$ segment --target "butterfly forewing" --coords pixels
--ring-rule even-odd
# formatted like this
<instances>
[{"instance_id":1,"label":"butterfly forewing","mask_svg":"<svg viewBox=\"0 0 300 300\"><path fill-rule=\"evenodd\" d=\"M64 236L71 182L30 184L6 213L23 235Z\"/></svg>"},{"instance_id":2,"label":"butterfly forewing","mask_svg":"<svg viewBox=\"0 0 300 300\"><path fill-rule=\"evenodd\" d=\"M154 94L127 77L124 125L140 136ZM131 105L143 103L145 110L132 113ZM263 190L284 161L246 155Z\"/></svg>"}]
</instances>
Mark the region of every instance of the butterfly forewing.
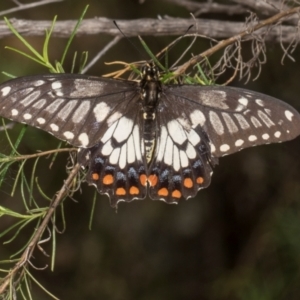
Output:
<instances>
[{"instance_id":1,"label":"butterfly forewing","mask_svg":"<svg viewBox=\"0 0 300 300\"><path fill-rule=\"evenodd\" d=\"M218 157L233 153L247 147L293 139L300 134L300 114L286 103L271 97L242 89L215 86L177 85L164 86L159 81L156 67L149 65L143 71L141 82L126 81L81 75L68 74L45 75L24 77L9 81L0 85L0 115L9 119L40 128L79 148L78 163L88 168L86 179L89 184L95 185L100 193L109 195L112 206L116 206L119 201L131 201L135 199L143 199L148 195L154 200L162 200L168 203L176 203L182 198L188 199L195 196L198 190L206 187L210 184L213 166L218 162Z\"/></svg>"},{"instance_id":2,"label":"butterfly forewing","mask_svg":"<svg viewBox=\"0 0 300 300\"><path fill-rule=\"evenodd\" d=\"M296 137L300 134L300 116L298 112L289 105L275 98L262 94L238 88L210 86L202 87L200 86L173 86L166 92L169 97L173 97L176 103L184 101L185 110L178 113L188 120L192 128L199 126L206 132L209 138L212 157L219 157L233 153L245 148L258 145L285 141L290 140Z\"/></svg>"},{"instance_id":3,"label":"butterfly forewing","mask_svg":"<svg viewBox=\"0 0 300 300\"><path fill-rule=\"evenodd\" d=\"M136 83L119 81L115 80L88 76L74 75L59 74L55 75L31 76L16 79L8 82L1 86L0 110L1 116L36 127L40 128L52 134L59 139L67 141L74 146L83 147L90 147L96 144L113 122L121 117L127 111L128 103L135 97Z\"/></svg>"}]
</instances>

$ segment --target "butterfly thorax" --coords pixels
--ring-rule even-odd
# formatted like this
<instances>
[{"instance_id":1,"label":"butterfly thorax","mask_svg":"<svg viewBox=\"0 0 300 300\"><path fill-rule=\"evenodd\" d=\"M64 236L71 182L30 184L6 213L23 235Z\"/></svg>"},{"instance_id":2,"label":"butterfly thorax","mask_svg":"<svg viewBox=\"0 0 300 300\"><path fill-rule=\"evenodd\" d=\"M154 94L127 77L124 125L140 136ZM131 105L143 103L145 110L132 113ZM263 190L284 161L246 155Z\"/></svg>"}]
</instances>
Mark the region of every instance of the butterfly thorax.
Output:
<instances>
[{"instance_id":1,"label":"butterfly thorax","mask_svg":"<svg viewBox=\"0 0 300 300\"><path fill-rule=\"evenodd\" d=\"M141 93L143 121L143 136L144 146L147 164L151 162L153 155L155 147L156 133L156 111L159 101L162 89L159 79L159 73L156 67L151 65L147 65L142 72L143 77L140 83L141 89Z\"/></svg>"}]
</instances>

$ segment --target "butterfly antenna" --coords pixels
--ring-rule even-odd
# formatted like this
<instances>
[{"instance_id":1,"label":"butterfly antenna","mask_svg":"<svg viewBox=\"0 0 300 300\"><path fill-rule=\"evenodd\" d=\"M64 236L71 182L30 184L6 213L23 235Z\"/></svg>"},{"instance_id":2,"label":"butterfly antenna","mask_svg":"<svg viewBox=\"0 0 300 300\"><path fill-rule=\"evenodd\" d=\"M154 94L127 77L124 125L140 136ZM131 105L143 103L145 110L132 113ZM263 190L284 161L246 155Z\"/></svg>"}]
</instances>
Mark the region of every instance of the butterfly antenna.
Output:
<instances>
[{"instance_id":1,"label":"butterfly antenna","mask_svg":"<svg viewBox=\"0 0 300 300\"><path fill-rule=\"evenodd\" d=\"M142 52L140 50L136 45L137 44L134 44L132 40L127 36L125 34L118 25L116 21L114 20L113 22L116 27L124 38L134 47L132 48L135 48L140 55L143 56Z\"/></svg>"},{"instance_id":2,"label":"butterfly antenna","mask_svg":"<svg viewBox=\"0 0 300 300\"><path fill-rule=\"evenodd\" d=\"M156 53L156 57L160 56L162 54L161 58L159 59L163 59L167 54L167 51L169 51L175 47L179 41L187 35L190 30L194 25L190 25L184 34L171 43L157 54ZM191 44L177 60L169 69L170 69L174 68L183 57L186 53L191 47L194 43L196 38L195 37Z\"/></svg>"}]
</instances>

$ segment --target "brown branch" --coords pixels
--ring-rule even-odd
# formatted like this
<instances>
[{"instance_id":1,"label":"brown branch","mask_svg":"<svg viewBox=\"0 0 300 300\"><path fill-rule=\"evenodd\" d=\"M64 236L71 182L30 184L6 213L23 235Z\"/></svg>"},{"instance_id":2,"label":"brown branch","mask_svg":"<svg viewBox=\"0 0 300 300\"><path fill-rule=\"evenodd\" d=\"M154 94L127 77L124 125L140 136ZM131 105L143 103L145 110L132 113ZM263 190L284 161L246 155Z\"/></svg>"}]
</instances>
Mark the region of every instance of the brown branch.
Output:
<instances>
[{"instance_id":1,"label":"brown branch","mask_svg":"<svg viewBox=\"0 0 300 300\"><path fill-rule=\"evenodd\" d=\"M183 35L190 26L195 24L195 21L191 19L168 18L163 20L152 19L122 20L116 20L117 24L128 37L140 35L143 36L178 36ZM200 19L196 19L198 31L197 34L205 35L214 38L219 39L234 35L238 35L244 27L244 22L235 22L215 20ZM112 20L105 18L99 18L97 19L89 19L83 20L81 25L78 30L77 36L84 35L88 35L105 34L113 36L121 36L120 32L115 26ZM20 34L24 36L45 36L45 30L50 28L52 22L48 21L38 21L15 19L10 19L11 23ZM56 37L68 38L73 30L77 21L68 20L70 21L57 21L52 35ZM282 26L282 42L287 43L293 40L293 34L294 26L287 26ZM0 38L2 38L13 35L4 21L0 21ZM265 40L275 42L280 42L278 30L272 29L269 33Z\"/></svg>"},{"instance_id":2,"label":"brown branch","mask_svg":"<svg viewBox=\"0 0 300 300\"><path fill-rule=\"evenodd\" d=\"M61 149L57 149L45 151L38 153L26 155L19 155L15 157L8 156L6 157L2 157L0 160L3 164L3 162L14 161L24 160L38 157L45 156L56 153L61 152L67 152L76 151L79 149L77 148L63 148Z\"/></svg>"},{"instance_id":3,"label":"brown branch","mask_svg":"<svg viewBox=\"0 0 300 300\"><path fill-rule=\"evenodd\" d=\"M238 5L228 4L230 5L215 3L211 2L211 3L198 2L186 0L166 0L164 1L169 2L183 7L192 12L194 16L198 16L202 14L223 14L231 16L232 15L237 15L246 14L248 13L248 9L244 7L242 6L244 5Z\"/></svg>"},{"instance_id":4,"label":"brown branch","mask_svg":"<svg viewBox=\"0 0 300 300\"><path fill-rule=\"evenodd\" d=\"M184 74L189 67L196 64L204 58L210 56L214 53L244 38L251 38L251 34L263 28L273 24L286 17L294 14L298 14L300 11L300 7L295 7L295 8L279 13L265 20L258 23L258 24L243 31L238 34L231 37L225 40L220 41L219 43L207 50L198 55L195 56L186 63L180 66L174 73L176 75ZM284 37L281 38L284 39ZM294 40L295 36L293 39Z\"/></svg>"},{"instance_id":5,"label":"brown branch","mask_svg":"<svg viewBox=\"0 0 300 300\"><path fill-rule=\"evenodd\" d=\"M50 4L56 2L61 2L65 0L42 0L40 1L34 2L27 4L20 4L16 7L6 10L0 12L0 16L5 16L11 13L13 13L24 10L33 8L44 5Z\"/></svg>"}]
</instances>

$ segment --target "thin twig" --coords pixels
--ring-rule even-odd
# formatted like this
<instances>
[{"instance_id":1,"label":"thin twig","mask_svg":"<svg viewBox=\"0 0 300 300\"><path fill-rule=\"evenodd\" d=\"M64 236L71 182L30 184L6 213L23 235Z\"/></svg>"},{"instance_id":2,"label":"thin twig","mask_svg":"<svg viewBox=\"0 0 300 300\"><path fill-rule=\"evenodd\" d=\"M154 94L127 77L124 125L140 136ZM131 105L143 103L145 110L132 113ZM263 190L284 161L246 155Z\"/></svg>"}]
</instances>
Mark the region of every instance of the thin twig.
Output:
<instances>
[{"instance_id":1,"label":"thin twig","mask_svg":"<svg viewBox=\"0 0 300 300\"><path fill-rule=\"evenodd\" d=\"M111 48L116 44L117 44L122 37L121 36L117 36L105 46L85 67L85 68L82 69L82 73L85 74L100 58Z\"/></svg>"},{"instance_id":2,"label":"thin twig","mask_svg":"<svg viewBox=\"0 0 300 300\"><path fill-rule=\"evenodd\" d=\"M6 10L0 12L0 16L2 16L19 11L28 9L36 7L53 3L57 2L61 2L65 0L42 0L42 1L30 3L28 4L21 4L14 1L14 2L20 6L16 7Z\"/></svg>"},{"instance_id":3,"label":"thin twig","mask_svg":"<svg viewBox=\"0 0 300 300\"><path fill-rule=\"evenodd\" d=\"M13 158L9 156L0 158L0 160L3 164L3 162L12 161L12 160L15 161L23 160L40 157L59 152L67 152L76 151L79 149L75 148L63 148L61 149L57 149L45 151L38 153L27 155L21 155L14 157Z\"/></svg>"},{"instance_id":4,"label":"thin twig","mask_svg":"<svg viewBox=\"0 0 300 300\"><path fill-rule=\"evenodd\" d=\"M55 198L50 205L48 210L44 218L39 226L33 235L31 240L20 258L18 263L11 269L6 277L2 281L0 288L0 295L5 291L11 282L11 278L15 276L19 272L21 268L25 267L29 262L29 261L32 256L33 252L35 249L50 221L52 216L64 197L68 192L73 180L77 175L79 171L81 166L77 163L72 170L69 175L67 179L60 190L57 194ZM19 277L22 276L23 272L20 272Z\"/></svg>"},{"instance_id":5,"label":"thin twig","mask_svg":"<svg viewBox=\"0 0 300 300\"><path fill-rule=\"evenodd\" d=\"M256 25L251 28L249 28L236 35L225 40L220 41L218 44L205 51L200 54L195 56L186 63L180 66L174 73L176 75L184 74L189 67L196 64L197 63L203 59L203 58L211 56L212 54L229 45L232 44L238 40L240 40L244 37L249 36L254 32L262 28L272 24L276 22L285 17L289 16L293 14L299 13L300 7L296 7L291 9L277 14L265 20L260 22Z\"/></svg>"}]
</instances>

